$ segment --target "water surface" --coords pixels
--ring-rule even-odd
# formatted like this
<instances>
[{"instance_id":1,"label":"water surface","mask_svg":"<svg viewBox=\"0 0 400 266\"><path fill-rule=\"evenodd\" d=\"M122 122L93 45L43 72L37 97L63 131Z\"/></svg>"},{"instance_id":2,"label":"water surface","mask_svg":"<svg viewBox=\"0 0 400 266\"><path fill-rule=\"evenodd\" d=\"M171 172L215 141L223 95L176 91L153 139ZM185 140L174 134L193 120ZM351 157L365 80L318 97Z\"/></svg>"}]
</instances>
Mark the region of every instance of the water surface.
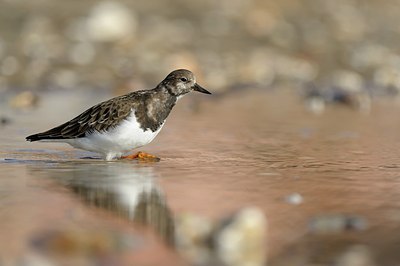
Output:
<instances>
[{"instance_id":1,"label":"water surface","mask_svg":"<svg viewBox=\"0 0 400 266\"><path fill-rule=\"evenodd\" d=\"M48 128L73 117L90 105L106 98L83 94L78 102L74 102L76 95L45 95L40 108L29 112L4 111L12 118L12 124L1 127L0 146L0 235L9 241L0 243L0 258L6 262L53 259L64 259L64 253L75 254L79 263L84 263L88 256L105 264L115 262L132 262L150 265L189 265L189 261L177 252L175 246L176 217L189 213L217 221L244 207L253 206L260 208L268 219L267 244L268 261L272 265L290 265L291 261L304 261L304 266L334 260L354 245L362 245L379 265L391 265L400 259L396 251L400 246L400 164L398 159L400 123L398 116L399 108L395 103L382 100L376 101L370 114L360 113L347 107L331 106L321 115L309 114L301 99L284 92L254 92L223 98L203 98L199 101L192 97L183 98L172 113L162 131L153 143L141 149L163 158L159 163L145 163L125 161L104 162L91 153L74 149L64 144L30 143L24 141L25 136ZM357 217L363 226L344 228L327 225L327 232L321 234L312 224L318 218L330 220L348 216ZM300 201L291 202L292 195L300 196ZM320 246L331 247L320 251Z\"/></svg>"}]
</instances>

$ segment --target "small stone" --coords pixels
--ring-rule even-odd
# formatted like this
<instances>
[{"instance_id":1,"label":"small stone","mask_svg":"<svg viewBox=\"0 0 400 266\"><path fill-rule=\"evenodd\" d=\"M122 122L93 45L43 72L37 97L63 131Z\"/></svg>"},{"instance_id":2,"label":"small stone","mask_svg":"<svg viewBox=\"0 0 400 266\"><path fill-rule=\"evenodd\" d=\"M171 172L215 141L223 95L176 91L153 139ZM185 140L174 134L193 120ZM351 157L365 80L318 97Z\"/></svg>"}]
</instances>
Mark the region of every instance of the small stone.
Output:
<instances>
[{"instance_id":1,"label":"small stone","mask_svg":"<svg viewBox=\"0 0 400 266\"><path fill-rule=\"evenodd\" d=\"M75 87L78 83L78 77L75 71L70 69L61 69L54 72L51 78L51 80L54 84L55 86L63 88L71 88Z\"/></svg>"},{"instance_id":2,"label":"small stone","mask_svg":"<svg viewBox=\"0 0 400 266\"><path fill-rule=\"evenodd\" d=\"M327 233L339 233L345 231L359 231L364 230L368 227L368 223L366 219L362 217L354 215L332 214L322 215L314 217L311 221L309 225L309 230L314 233L320 234Z\"/></svg>"},{"instance_id":3,"label":"small stone","mask_svg":"<svg viewBox=\"0 0 400 266\"><path fill-rule=\"evenodd\" d=\"M373 80L375 85L382 88L389 88L393 90L398 93L400 90L400 74L398 70L398 68L396 68L389 66L383 66L378 68L377 68L373 74Z\"/></svg>"},{"instance_id":4,"label":"small stone","mask_svg":"<svg viewBox=\"0 0 400 266\"><path fill-rule=\"evenodd\" d=\"M298 193L295 193L291 194L285 197L285 201L290 204L295 205L299 205L303 203L303 199L302 195L301 195Z\"/></svg>"},{"instance_id":5,"label":"small stone","mask_svg":"<svg viewBox=\"0 0 400 266\"><path fill-rule=\"evenodd\" d=\"M226 265L233 266L261 266L266 264L266 253L267 249L266 242L266 238L267 220L264 214L260 209L253 207L250 208L245 208L227 219L227 221L221 223L214 236L214 241L216 248L216 252L218 259Z\"/></svg>"},{"instance_id":6,"label":"small stone","mask_svg":"<svg viewBox=\"0 0 400 266\"><path fill-rule=\"evenodd\" d=\"M102 1L95 6L91 11L87 21L88 32L91 37L94 41L104 42L115 41L122 39L133 34L135 30L136 26L136 20L133 14L130 9L118 2L114 1Z\"/></svg>"},{"instance_id":7,"label":"small stone","mask_svg":"<svg viewBox=\"0 0 400 266\"><path fill-rule=\"evenodd\" d=\"M190 261L196 265L206 265L210 261L211 255L211 250L208 242L213 226L210 220L200 216L192 214L184 214L177 217L176 222L176 246L179 252Z\"/></svg>"},{"instance_id":8,"label":"small stone","mask_svg":"<svg viewBox=\"0 0 400 266\"><path fill-rule=\"evenodd\" d=\"M307 99L306 104L307 109L313 113L317 115L324 113L326 104L325 103L324 99L319 97L310 97L312 98Z\"/></svg>"},{"instance_id":9,"label":"small stone","mask_svg":"<svg viewBox=\"0 0 400 266\"><path fill-rule=\"evenodd\" d=\"M373 260L372 257L371 252L368 248L368 247L361 245L354 245L347 249L344 253L340 255L335 264L335 265L340 266L374 266L376 265Z\"/></svg>"},{"instance_id":10,"label":"small stone","mask_svg":"<svg viewBox=\"0 0 400 266\"><path fill-rule=\"evenodd\" d=\"M4 263L7 265L20 265L39 266L54 266L57 264L53 261L51 261L51 259L42 254L32 252L28 252L23 255L23 257L18 259L18 262L16 262Z\"/></svg>"},{"instance_id":11,"label":"small stone","mask_svg":"<svg viewBox=\"0 0 400 266\"><path fill-rule=\"evenodd\" d=\"M0 118L0 125L3 126L7 125L11 123L11 121L8 117L2 116Z\"/></svg>"},{"instance_id":12,"label":"small stone","mask_svg":"<svg viewBox=\"0 0 400 266\"><path fill-rule=\"evenodd\" d=\"M10 104L13 107L19 109L24 109L29 108L36 107L39 101L39 100L38 96L33 93L29 91L25 91L20 93L13 98L11 99Z\"/></svg>"},{"instance_id":13,"label":"small stone","mask_svg":"<svg viewBox=\"0 0 400 266\"><path fill-rule=\"evenodd\" d=\"M332 83L334 87L338 87L347 92L352 92L352 93L361 91L364 86L364 82L362 76L359 74L353 71L345 70L338 70L333 73L331 83Z\"/></svg>"}]
</instances>

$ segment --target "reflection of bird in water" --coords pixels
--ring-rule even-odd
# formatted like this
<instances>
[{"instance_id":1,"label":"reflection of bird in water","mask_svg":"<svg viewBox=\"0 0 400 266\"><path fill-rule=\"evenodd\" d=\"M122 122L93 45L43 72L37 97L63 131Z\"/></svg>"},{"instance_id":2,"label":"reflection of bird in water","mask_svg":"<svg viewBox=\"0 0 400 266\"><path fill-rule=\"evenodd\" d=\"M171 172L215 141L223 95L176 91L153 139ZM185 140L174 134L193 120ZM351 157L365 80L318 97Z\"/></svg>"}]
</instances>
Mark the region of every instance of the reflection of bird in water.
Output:
<instances>
[{"instance_id":1,"label":"reflection of bird in water","mask_svg":"<svg viewBox=\"0 0 400 266\"><path fill-rule=\"evenodd\" d=\"M68 162L64 163L52 164L45 172L59 183L68 188L88 205L106 210L126 219L146 226L152 229L167 243L172 246L192 264L197 265L258 266L265 265L267 248L265 244L267 221L263 211L254 207L244 208L228 216L224 219L214 220L191 213L173 215L167 205L163 193L155 183L156 175L151 166L126 163L102 163ZM58 235L51 235L50 242L54 239L58 240ZM62 233L60 239L65 239ZM44 170L41 165L40 170Z\"/></svg>"},{"instance_id":2,"label":"reflection of bird in water","mask_svg":"<svg viewBox=\"0 0 400 266\"><path fill-rule=\"evenodd\" d=\"M132 221L151 227L163 238L169 243L172 244L174 240L174 224L171 212L167 206L163 194L154 182L155 175L151 167L138 167L137 165L123 164L74 164L70 171L57 172L55 176L59 182L69 188L89 205L105 209L113 212Z\"/></svg>"}]
</instances>

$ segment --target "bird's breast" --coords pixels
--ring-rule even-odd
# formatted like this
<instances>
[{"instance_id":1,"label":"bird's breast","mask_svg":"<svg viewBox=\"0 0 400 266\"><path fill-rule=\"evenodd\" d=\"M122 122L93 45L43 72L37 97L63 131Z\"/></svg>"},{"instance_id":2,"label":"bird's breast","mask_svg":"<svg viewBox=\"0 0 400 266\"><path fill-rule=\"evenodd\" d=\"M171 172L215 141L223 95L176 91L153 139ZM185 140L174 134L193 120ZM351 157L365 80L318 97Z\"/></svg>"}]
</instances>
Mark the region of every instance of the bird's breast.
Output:
<instances>
[{"instance_id":1,"label":"bird's breast","mask_svg":"<svg viewBox=\"0 0 400 266\"><path fill-rule=\"evenodd\" d=\"M143 129L141 125L138 121L133 111L132 114L125 120L113 130L112 135L116 142L120 142L121 144L125 144L132 147L139 147L145 145L149 143L154 139L161 129L164 123L161 124L157 130L153 131L150 129Z\"/></svg>"}]
</instances>

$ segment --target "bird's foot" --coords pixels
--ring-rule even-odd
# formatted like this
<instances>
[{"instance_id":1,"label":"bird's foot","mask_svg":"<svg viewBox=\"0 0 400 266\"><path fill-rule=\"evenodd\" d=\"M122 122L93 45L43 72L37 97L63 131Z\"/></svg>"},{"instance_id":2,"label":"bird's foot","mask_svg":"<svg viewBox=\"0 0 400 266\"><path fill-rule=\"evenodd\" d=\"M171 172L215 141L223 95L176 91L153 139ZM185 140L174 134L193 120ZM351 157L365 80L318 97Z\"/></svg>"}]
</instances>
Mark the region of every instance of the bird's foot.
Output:
<instances>
[{"instance_id":1,"label":"bird's foot","mask_svg":"<svg viewBox=\"0 0 400 266\"><path fill-rule=\"evenodd\" d=\"M135 160L135 159L143 161L153 161L157 162L161 159L153 155L143 152L140 151L134 154L130 154L126 156L122 156L121 159L124 159Z\"/></svg>"}]
</instances>

